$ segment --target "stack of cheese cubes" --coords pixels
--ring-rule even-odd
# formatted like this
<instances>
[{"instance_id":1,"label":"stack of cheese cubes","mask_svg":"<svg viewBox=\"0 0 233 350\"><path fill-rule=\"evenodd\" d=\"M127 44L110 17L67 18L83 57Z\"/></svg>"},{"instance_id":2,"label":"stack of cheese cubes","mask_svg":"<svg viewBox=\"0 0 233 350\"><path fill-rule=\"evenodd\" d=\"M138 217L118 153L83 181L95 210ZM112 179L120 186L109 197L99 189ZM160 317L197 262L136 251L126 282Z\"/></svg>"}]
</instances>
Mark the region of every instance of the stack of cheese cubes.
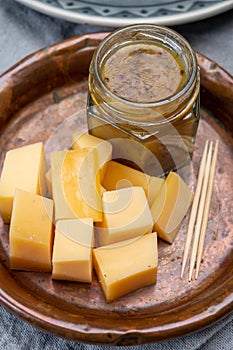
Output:
<instances>
[{"instance_id":1,"label":"stack of cheese cubes","mask_svg":"<svg viewBox=\"0 0 233 350\"><path fill-rule=\"evenodd\" d=\"M157 235L172 244L191 202L192 194L181 178L172 171L165 180L148 175L112 160L112 146L110 142L85 134L76 132L72 137L72 149L50 153L51 168L47 170L43 144L37 143L21 147L7 152L0 181L0 212L5 223L10 223L9 235L10 245L10 265L12 269L52 272L52 279L68 280L91 283L94 268L104 293L107 303L134 290L156 282L158 262Z\"/></svg>"}]
</instances>

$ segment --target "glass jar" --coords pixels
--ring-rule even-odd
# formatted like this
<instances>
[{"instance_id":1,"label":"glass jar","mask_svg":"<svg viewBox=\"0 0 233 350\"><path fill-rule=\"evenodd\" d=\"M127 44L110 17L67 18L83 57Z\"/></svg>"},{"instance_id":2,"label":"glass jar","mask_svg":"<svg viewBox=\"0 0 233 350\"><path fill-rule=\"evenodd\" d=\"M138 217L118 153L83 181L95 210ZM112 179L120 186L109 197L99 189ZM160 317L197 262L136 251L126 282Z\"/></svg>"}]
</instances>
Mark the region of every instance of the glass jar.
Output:
<instances>
[{"instance_id":1,"label":"glass jar","mask_svg":"<svg viewBox=\"0 0 233 350\"><path fill-rule=\"evenodd\" d=\"M151 175L160 176L172 170L178 169L189 162L191 158L200 115L199 110L199 94L200 86L199 71L195 54L187 41L180 35L167 27L155 25L142 25L138 24L118 29L106 37L100 44L94 54L90 65L89 80L89 91L87 105L87 118L89 134L111 141L113 148L113 159L137 168Z\"/></svg>"}]
</instances>

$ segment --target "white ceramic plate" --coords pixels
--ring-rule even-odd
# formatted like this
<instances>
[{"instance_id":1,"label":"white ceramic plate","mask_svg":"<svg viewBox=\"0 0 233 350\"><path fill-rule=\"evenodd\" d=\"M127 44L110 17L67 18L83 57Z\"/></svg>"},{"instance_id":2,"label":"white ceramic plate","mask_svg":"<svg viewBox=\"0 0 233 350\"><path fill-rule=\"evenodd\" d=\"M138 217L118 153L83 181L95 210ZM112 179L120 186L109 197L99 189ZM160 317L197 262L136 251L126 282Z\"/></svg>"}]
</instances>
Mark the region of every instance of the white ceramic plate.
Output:
<instances>
[{"instance_id":1,"label":"white ceramic plate","mask_svg":"<svg viewBox=\"0 0 233 350\"><path fill-rule=\"evenodd\" d=\"M224 0L220 1L208 0L188 0L184 1L178 0L118 0L114 1L108 0L23 0L16 0L16 1L42 13L69 21L79 23L86 23L96 25L102 25L112 27L117 27L137 23L153 23L167 25L174 25L192 22L217 15L233 8L233 0Z\"/></svg>"}]
</instances>

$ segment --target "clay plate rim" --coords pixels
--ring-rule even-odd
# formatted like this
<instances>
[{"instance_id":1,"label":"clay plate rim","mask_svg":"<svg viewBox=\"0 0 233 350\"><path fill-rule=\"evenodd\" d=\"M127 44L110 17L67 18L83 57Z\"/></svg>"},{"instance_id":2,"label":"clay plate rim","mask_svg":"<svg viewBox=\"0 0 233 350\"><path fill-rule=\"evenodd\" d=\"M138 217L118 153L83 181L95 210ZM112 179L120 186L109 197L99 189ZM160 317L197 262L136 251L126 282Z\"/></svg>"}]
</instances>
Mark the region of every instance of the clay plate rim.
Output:
<instances>
[{"instance_id":1,"label":"clay plate rim","mask_svg":"<svg viewBox=\"0 0 233 350\"><path fill-rule=\"evenodd\" d=\"M121 318L110 314L85 314L85 309L70 315L65 315L63 310L57 306L44 302L40 297L25 290L18 279L14 279L14 274L9 273L4 258L1 254L0 273L1 277L0 284L0 301L3 306L32 324L48 331L67 338L90 343L111 344L119 345L140 344L162 340L183 335L201 329L218 320L231 311L233 305L232 254L225 263L226 273L218 276L217 284L211 292L203 288L202 295L194 303L199 303L201 312L197 314L193 307L193 300L187 304L183 311L173 307L174 323L166 324L166 314L172 311L144 314L130 319L130 315ZM6 128L12 116L29 103L40 97L41 89L48 92L72 80L69 74L69 62L78 58L82 64L82 73L74 68L72 72L81 79L87 75L90 60L94 49L107 33L92 33L73 38L39 51L27 57L3 74L0 78L0 117L2 130ZM219 129L220 136L228 141L232 136L232 129L231 122L233 107L233 91L232 87L233 79L227 72L214 62L197 52L198 61L201 72L201 91L204 107L210 109L219 123L223 123L224 129ZM41 85L36 88L37 78L32 74L39 69ZM48 69L50 69L50 76L49 85L45 88L43 81L47 75ZM109 319L113 325L109 328ZM58 77L57 71L62 72ZM183 312L183 317L179 318L181 313ZM160 324L156 323L159 318Z\"/></svg>"}]
</instances>

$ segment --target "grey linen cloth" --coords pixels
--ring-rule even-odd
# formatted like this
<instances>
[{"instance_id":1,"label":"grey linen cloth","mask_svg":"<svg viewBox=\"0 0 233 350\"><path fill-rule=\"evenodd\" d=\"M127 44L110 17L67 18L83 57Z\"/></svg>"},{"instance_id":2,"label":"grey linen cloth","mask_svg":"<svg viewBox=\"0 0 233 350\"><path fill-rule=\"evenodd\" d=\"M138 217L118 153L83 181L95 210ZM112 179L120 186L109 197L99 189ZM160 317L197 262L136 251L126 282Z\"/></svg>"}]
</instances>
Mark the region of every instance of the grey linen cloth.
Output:
<instances>
[{"instance_id":1,"label":"grey linen cloth","mask_svg":"<svg viewBox=\"0 0 233 350\"><path fill-rule=\"evenodd\" d=\"M21 5L12 0L0 0L0 74L27 55L39 49L53 44L57 42L79 34L90 32L108 30L111 28L71 23L40 14ZM233 11L228 12L214 17L207 20L178 26L174 28L186 37L195 49L208 56L217 62L232 74L233 72L233 62L232 58L233 50ZM61 349L66 350L79 349L86 350L109 349L111 347L85 344L66 340L38 329L15 316L0 305L0 350L34 350L49 349L53 350ZM228 350L233 349L233 312L221 320L201 331L175 339L171 339L163 342L138 346L125 347L125 349L135 350L138 349L150 350L154 349L181 350L185 349L194 350Z\"/></svg>"},{"instance_id":2,"label":"grey linen cloth","mask_svg":"<svg viewBox=\"0 0 233 350\"><path fill-rule=\"evenodd\" d=\"M66 340L56 336L47 333L36 328L12 315L0 306L0 315L1 319L0 324L0 349L3 350L60 350L113 350L120 348L115 346L101 346L86 344L82 344L75 342ZM216 324L198 332L179 338L156 343L136 346L131 346L119 347L126 350L177 350L232 350L233 346L233 315L229 315Z\"/></svg>"}]
</instances>

